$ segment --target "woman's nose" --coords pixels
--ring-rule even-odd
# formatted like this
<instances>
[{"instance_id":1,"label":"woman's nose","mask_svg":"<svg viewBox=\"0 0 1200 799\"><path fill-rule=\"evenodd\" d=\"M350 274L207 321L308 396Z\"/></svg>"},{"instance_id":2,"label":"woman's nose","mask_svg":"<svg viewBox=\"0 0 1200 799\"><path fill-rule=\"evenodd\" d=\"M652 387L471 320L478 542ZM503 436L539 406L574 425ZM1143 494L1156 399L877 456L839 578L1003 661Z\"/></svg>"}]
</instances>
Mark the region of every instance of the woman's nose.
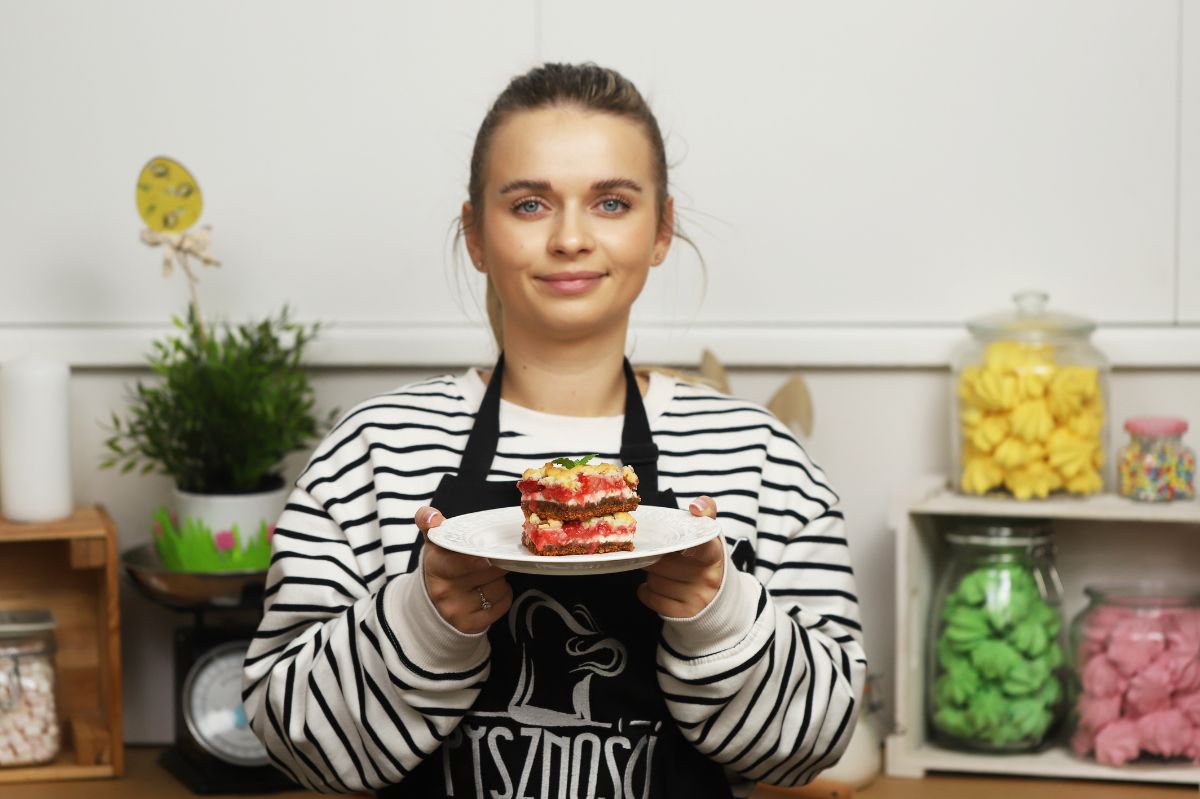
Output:
<instances>
[{"instance_id":1,"label":"woman's nose","mask_svg":"<svg viewBox=\"0 0 1200 799\"><path fill-rule=\"evenodd\" d=\"M559 256L572 257L591 251L595 246L586 212L582 209L568 206L559 213L548 244L552 253Z\"/></svg>"}]
</instances>

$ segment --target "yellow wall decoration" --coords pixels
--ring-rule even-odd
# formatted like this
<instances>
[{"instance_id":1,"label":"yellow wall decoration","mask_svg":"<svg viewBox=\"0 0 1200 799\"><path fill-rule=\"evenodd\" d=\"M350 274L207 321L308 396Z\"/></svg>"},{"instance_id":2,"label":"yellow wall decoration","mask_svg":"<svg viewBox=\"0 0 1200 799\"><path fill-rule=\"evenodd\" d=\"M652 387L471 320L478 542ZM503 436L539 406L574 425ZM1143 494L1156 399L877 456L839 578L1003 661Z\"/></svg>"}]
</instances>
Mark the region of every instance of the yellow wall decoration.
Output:
<instances>
[{"instance_id":1,"label":"yellow wall decoration","mask_svg":"<svg viewBox=\"0 0 1200 799\"><path fill-rule=\"evenodd\" d=\"M218 267L221 263L209 253L212 229L208 225L193 228L203 209L202 194L197 181L179 162L164 156L156 156L144 165L137 180L135 196L138 213L148 227L140 232L140 240L149 246L163 248L162 268L164 276L170 277L175 266L179 267L188 278L192 312L202 340L205 336L203 317L200 311L196 289L197 277L188 260L190 256L206 267Z\"/></svg>"},{"instance_id":2,"label":"yellow wall decoration","mask_svg":"<svg viewBox=\"0 0 1200 799\"><path fill-rule=\"evenodd\" d=\"M187 230L198 220L203 207L202 194L197 181L181 164L170 158L159 156L146 163L138 177L136 188L136 200L139 214L148 227L156 231L177 233Z\"/></svg>"}]
</instances>

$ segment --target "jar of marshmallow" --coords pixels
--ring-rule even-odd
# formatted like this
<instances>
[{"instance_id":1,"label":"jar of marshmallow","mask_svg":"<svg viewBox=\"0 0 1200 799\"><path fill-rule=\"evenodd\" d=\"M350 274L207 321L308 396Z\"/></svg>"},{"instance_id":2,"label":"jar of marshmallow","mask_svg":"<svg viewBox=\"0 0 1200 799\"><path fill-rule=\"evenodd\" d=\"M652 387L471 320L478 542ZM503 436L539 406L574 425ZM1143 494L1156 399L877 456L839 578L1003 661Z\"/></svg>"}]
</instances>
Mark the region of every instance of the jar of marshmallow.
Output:
<instances>
[{"instance_id":1,"label":"jar of marshmallow","mask_svg":"<svg viewBox=\"0 0 1200 799\"><path fill-rule=\"evenodd\" d=\"M60 730L56 712L54 655L55 651L55 622L49 609L0 611L0 767L35 765L53 760L58 755L60 744Z\"/></svg>"}]
</instances>

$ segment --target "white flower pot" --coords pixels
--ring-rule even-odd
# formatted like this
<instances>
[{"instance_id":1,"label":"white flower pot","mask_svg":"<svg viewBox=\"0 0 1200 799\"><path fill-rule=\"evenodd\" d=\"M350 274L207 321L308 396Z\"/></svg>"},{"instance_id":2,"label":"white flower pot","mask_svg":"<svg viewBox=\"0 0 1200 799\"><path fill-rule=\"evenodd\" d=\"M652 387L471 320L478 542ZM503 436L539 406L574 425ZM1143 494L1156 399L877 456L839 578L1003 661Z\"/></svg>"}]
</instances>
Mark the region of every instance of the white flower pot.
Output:
<instances>
[{"instance_id":1,"label":"white flower pot","mask_svg":"<svg viewBox=\"0 0 1200 799\"><path fill-rule=\"evenodd\" d=\"M174 507L180 524L190 519L197 519L210 529L215 537L232 530L236 524L240 541L243 549L257 534L263 521L269 528L275 524L281 514L291 487L285 483L280 488L269 491L247 494L197 494L173 488Z\"/></svg>"}]
</instances>

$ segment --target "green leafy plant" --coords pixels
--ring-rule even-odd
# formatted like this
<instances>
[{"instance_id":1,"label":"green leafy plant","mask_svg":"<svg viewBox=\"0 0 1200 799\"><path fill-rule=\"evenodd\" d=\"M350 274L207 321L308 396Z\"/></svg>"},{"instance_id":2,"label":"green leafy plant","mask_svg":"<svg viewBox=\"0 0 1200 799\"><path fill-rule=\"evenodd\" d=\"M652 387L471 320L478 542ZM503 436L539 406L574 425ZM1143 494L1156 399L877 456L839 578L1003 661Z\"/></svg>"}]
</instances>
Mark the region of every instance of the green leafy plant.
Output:
<instances>
[{"instance_id":1,"label":"green leafy plant","mask_svg":"<svg viewBox=\"0 0 1200 799\"><path fill-rule=\"evenodd\" d=\"M321 421L314 414L314 393L301 363L304 349L319 331L319 323L308 327L291 321L286 304L278 318L213 330L207 335L192 303L185 321L174 315L171 320L180 333L154 344L148 365L160 379L157 385L137 384L126 421L114 413L103 468L120 467L124 474L140 466L142 475L155 472L171 476L180 490L196 493L240 494L273 489L282 485L281 462L289 452L301 450L333 424L339 413L335 408Z\"/></svg>"},{"instance_id":2,"label":"green leafy plant","mask_svg":"<svg viewBox=\"0 0 1200 799\"><path fill-rule=\"evenodd\" d=\"M553 464L558 465L568 470L586 464L598 455L590 454L575 460L565 457L558 458L552 461Z\"/></svg>"}]
</instances>

